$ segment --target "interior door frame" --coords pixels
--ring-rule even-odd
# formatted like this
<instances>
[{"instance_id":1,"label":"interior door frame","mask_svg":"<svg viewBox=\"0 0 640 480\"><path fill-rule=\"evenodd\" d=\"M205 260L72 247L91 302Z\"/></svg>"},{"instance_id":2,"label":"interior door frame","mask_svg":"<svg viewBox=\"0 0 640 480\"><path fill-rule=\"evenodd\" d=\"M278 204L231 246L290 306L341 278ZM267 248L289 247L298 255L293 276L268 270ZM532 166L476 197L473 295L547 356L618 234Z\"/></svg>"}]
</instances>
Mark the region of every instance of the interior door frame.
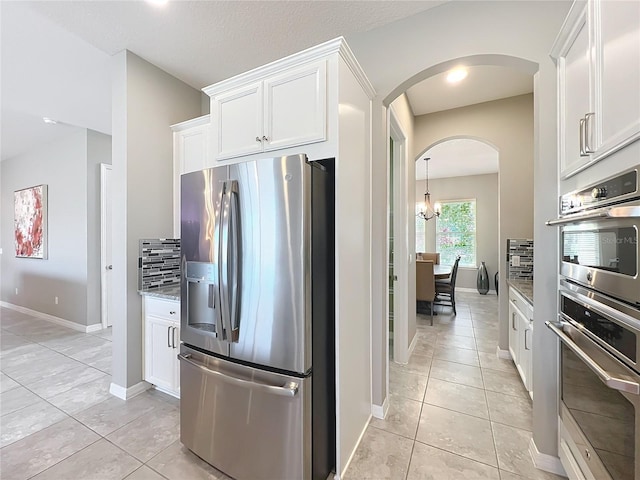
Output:
<instances>
[{"instance_id":1,"label":"interior door frame","mask_svg":"<svg viewBox=\"0 0 640 480\"><path fill-rule=\"evenodd\" d=\"M107 208L111 201L110 195L107 194L107 177L111 178L112 164L100 163L100 183L101 187L100 192L100 235L101 239L100 250L100 267L101 271L100 275L101 283L101 321L103 329L108 327L109 323L109 314L110 310L108 303L109 297L106 278L107 272L107 247L106 249L108 235L111 235L111 225L108 225L107 218Z\"/></svg>"},{"instance_id":2,"label":"interior door frame","mask_svg":"<svg viewBox=\"0 0 640 480\"><path fill-rule=\"evenodd\" d=\"M408 330L409 318L409 301L408 297L409 285L409 271L408 232L407 223L408 219L407 204L408 187L407 170L407 136L402 127L393 108L389 106L387 119L389 136L393 141L393 153L388 139L387 150L389 157L387 164L388 169L393 158L393 225L388 225L388 229L393 229L394 249L393 271L397 278L394 285L394 318L393 353L395 362L404 364L408 363L409 357ZM389 307L387 304L386 327L387 345L389 341ZM389 288L387 283L386 299L389 299ZM387 235L387 253L389 250L389 235ZM386 278L390 278L388 264Z\"/></svg>"}]
</instances>

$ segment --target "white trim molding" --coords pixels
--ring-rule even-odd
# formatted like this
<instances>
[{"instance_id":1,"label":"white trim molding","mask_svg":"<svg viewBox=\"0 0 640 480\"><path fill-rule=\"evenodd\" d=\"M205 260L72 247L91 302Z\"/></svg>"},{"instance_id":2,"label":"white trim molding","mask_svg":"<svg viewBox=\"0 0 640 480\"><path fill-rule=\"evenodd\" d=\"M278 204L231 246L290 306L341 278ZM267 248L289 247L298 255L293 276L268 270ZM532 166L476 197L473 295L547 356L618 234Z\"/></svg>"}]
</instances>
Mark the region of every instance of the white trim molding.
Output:
<instances>
[{"instance_id":1,"label":"white trim molding","mask_svg":"<svg viewBox=\"0 0 640 480\"><path fill-rule=\"evenodd\" d=\"M529 445L529 450L534 466L539 469L548 472L565 477L567 476L566 472L559 457L542 453L538 450L533 438L531 438Z\"/></svg>"},{"instance_id":2,"label":"white trim molding","mask_svg":"<svg viewBox=\"0 0 640 480\"><path fill-rule=\"evenodd\" d=\"M100 323L87 326L76 323L65 319L41 312L17 305L12 304L4 301L0 301L0 306L45 320L59 325L68 328L85 333L90 333L102 330L102 324Z\"/></svg>"},{"instance_id":3,"label":"white trim molding","mask_svg":"<svg viewBox=\"0 0 640 480\"><path fill-rule=\"evenodd\" d=\"M384 400L382 405L380 405L372 404L372 416L379 419L384 419L389 410L388 395Z\"/></svg>"},{"instance_id":4,"label":"white trim molding","mask_svg":"<svg viewBox=\"0 0 640 480\"><path fill-rule=\"evenodd\" d=\"M127 400L132 398L142 393L150 388L152 386L148 383L144 381L127 388L116 384L112 382L109 390L110 394L115 396L123 400Z\"/></svg>"}]
</instances>

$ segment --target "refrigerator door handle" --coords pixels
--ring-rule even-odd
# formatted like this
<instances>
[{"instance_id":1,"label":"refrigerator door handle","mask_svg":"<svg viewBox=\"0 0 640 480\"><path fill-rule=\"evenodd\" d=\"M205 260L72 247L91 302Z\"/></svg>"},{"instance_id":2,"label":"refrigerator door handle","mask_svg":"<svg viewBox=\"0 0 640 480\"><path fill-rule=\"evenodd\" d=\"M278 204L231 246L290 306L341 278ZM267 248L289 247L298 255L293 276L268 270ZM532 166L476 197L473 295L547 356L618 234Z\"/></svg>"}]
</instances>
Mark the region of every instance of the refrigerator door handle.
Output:
<instances>
[{"instance_id":1,"label":"refrigerator door handle","mask_svg":"<svg viewBox=\"0 0 640 480\"><path fill-rule=\"evenodd\" d=\"M223 328L223 339L229 342L231 334L229 316L230 316L229 283L229 239L230 207L230 195L228 191L229 182L224 182L222 190L223 190L221 207L220 212L220 235L218 247L218 270L220 290L220 296L221 312Z\"/></svg>"},{"instance_id":2,"label":"refrigerator door handle","mask_svg":"<svg viewBox=\"0 0 640 480\"><path fill-rule=\"evenodd\" d=\"M185 354L179 353L178 359L200 370L207 375L213 376L227 383L245 388L249 388L274 395L290 397L294 397L298 394L299 384L294 382L287 382L284 386L271 385L267 385L246 380L231 376L221 372L209 369L204 365L197 362L192 359L190 354Z\"/></svg>"},{"instance_id":3,"label":"refrigerator door handle","mask_svg":"<svg viewBox=\"0 0 640 480\"><path fill-rule=\"evenodd\" d=\"M225 313L222 298L222 272L221 259L224 258L221 253L223 229L223 213L225 198L225 189L224 182L222 186L218 200L219 210L217 220L214 227L214 261L216 265L216 275L215 284L210 292L210 299L212 298L214 302L216 314L215 320L216 336L221 341L226 340L226 335L224 329L224 317Z\"/></svg>"},{"instance_id":4,"label":"refrigerator door handle","mask_svg":"<svg viewBox=\"0 0 640 480\"><path fill-rule=\"evenodd\" d=\"M240 224L239 211L238 188L238 182L234 180L229 182L230 205L229 232L230 261L231 265L230 293L229 324L228 326L232 342L237 342L239 338L239 262L241 257L240 252Z\"/></svg>"},{"instance_id":5,"label":"refrigerator door handle","mask_svg":"<svg viewBox=\"0 0 640 480\"><path fill-rule=\"evenodd\" d=\"M237 316L238 310L237 306L238 294L237 282L238 274L238 213L237 203L238 181L232 180L224 183L221 218L222 225L219 251L221 257L219 263L222 319L224 330L224 339L229 342L238 342Z\"/></svg>"}]
</instances>

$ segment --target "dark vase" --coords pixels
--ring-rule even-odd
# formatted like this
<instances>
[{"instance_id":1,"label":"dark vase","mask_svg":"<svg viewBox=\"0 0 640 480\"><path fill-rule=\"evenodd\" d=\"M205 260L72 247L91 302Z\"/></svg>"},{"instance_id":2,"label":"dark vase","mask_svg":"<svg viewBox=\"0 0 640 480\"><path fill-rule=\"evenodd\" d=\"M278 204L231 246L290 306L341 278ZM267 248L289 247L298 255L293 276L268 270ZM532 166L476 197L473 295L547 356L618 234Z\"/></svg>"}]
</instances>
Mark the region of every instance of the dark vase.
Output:
<instances>
[{"instance_id":1,"label":"dark vase","mask_svg":"<svg viewBox=\"0 0 640 480\"><path fill-rule=\"evenodd\" d=\"M489 292L489 281L487 269L484 261L482 261L477 274L477 289L480 294L485 295Z\"/></svg>"}]
</instances>

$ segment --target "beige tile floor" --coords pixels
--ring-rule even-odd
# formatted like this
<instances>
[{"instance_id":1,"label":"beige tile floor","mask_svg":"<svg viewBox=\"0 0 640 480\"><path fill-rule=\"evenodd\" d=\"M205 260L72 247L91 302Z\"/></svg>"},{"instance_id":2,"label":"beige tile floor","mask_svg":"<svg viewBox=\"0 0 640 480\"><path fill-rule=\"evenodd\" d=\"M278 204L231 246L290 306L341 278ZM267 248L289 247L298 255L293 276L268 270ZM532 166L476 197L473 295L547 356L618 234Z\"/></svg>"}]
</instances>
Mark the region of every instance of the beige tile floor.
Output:
<instances>
[{"instance_id":1,"label":"beige tile floor","mask_svg":"<svg viewBox=\"0 0 640 480\"><path fill-rule=\"evenodd\" d=\"M179 441L179 401L152 389L126 402L109 394L111 363L111 329L91 334L84 334L8 309L0 308L0 480L46 479L65 480L180 480L229 479L225 475L214 469L184 448Z\"/></svg>"},{"instance_id":2,"label":"beige tile floor","mask_svg":"<svg viewBox=\"0 0 640 480\"><path fill-rule=\"evenodd\" d=\"M550 480L563 478L534 468L528 450L532 427L532 413L531 402L511 361L500 359L496 357L498 305L496 296L462 292L457 295L455 318L448 307L437 307L434 325L430 326L428 316L418 316L418 342L407 366L391 362L389 374L390 391L389 412L384 420L373 418L346 474L346 480L376 479L409 480Z\"/></svg>"},{"instance_id":3,"label":"beige tile floor","mask_svg":"<svg viewBox=\"0 0 640 480\"><path fill-rule=\"evenodd\" d=\"M0 478L4 480L43 479L72 480L154 480L229 479L184 448L179 441L179 403L175 398L150 390L126 402L109 395L111 359L111 331L107 330L88 335L0 307ZM346 475L346 479L449 480L492 479L496 480L553 479L561 478L535 469L528 454L528 443L531 437L531 404L512 363L496 358L497 297L460 292L455 319L443 306L431 327L426 317L419 317L418 342L408 365L390 364L390 407L386 420L373 419Z\"/></svg>"}]
</instances>

